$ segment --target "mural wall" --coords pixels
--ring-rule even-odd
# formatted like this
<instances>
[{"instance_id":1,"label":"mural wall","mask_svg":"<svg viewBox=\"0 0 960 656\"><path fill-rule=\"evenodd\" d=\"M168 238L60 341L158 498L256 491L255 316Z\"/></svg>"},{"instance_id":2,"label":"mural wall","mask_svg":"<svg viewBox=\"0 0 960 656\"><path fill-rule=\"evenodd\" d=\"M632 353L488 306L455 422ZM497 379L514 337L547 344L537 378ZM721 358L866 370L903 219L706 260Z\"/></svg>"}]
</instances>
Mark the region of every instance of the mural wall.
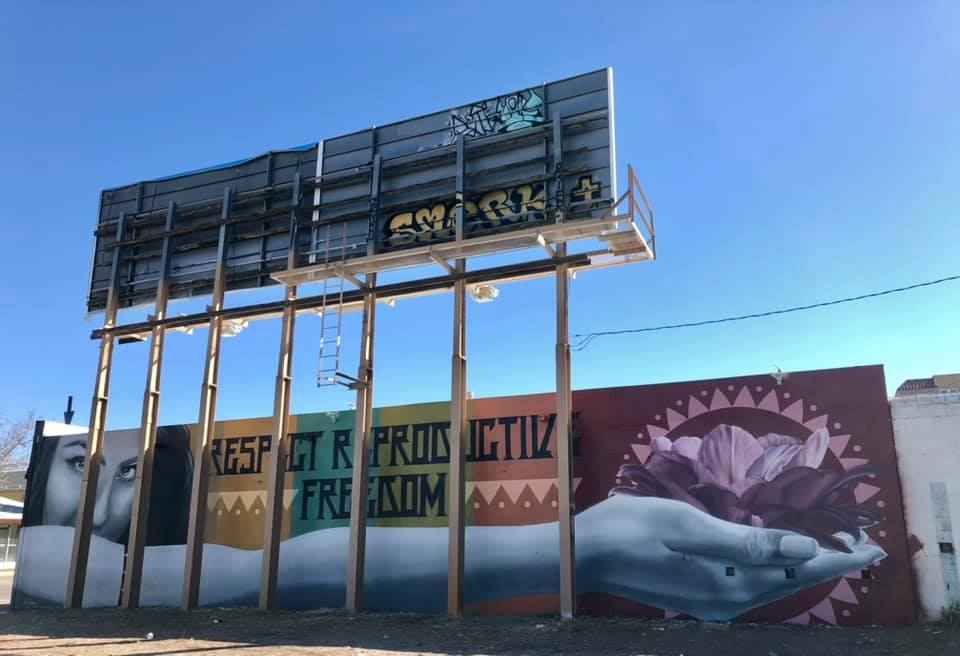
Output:
<instances>
[{"instance_id":1,"label":"mural wall","mask_svg":"<svg viewBox=\"0 0 960 656\"><path fill-rule=\"evenodd\" d=\"M847 624L912 622L915 610L890 418L880 366L792 374L780 383L767 376L574 392L577 580L580 612L719 620ZM532 614L558 611L559 561L553 395L471 400L468 460L465 596L468 612ZM369 609L444 612L446 597L449 431L447 402L381 408L374 412L369 493L365 604ZM343 606L352 478L353 411L299 415L292 420L293 448L286 469L278 590L280 605L290 608ZM206 605L255 605L258 593L267 471L272 457L270 419L222 422L214 440L200 601ZM43 438L34 454L16 584L16 606L61 604L85 453L85 435ZM190 474L189 427L165 427L160 434L142 592L143 605L178 605L181 589ZM136 430L107 434L84 605L117 605L136 465Z\"/></svg>"},{"instance_id":2,"label":"mural wall","mask_svg":"<svg viewBox=\"0 0 960 656\"><path fill-rule=\"evenodd\" d=\"M913 622L916 607L891 422L881 366L792 373L779 383L769 375L642 387L581 391L574 395L580 429L585 438L579 473L583 481L578 491L579 520L607 503L643 502L630 508L635 520L617 519L596 530L577 524L579 559L594 535L620 530L623 542L641 542L648 548L639 554L619 555L622 561L610 568L588 567L601 582L580 596L580 610L597 613L626 613L652 617L690 617L813 624L884 624Z\"/></svg>"}]
</instances>

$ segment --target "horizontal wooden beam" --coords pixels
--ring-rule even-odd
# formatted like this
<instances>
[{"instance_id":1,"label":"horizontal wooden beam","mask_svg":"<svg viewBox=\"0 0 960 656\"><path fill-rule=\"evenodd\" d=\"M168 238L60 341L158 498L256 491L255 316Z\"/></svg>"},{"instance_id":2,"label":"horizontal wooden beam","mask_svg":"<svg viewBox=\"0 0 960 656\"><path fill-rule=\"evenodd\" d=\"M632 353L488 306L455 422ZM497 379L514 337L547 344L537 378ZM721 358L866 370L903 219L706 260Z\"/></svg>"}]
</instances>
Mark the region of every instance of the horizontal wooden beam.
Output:
<instances>
[{"instance_id":1,"label":"horizontal wooden beam","mask_svg":"<svg viewBox=\"0 0 960 656\"><path fill-rule=\"evenodd\" d=\"M455 271L454 267L445 259L431 252L430 257L433 261L444 269L448 274L453 275Z\"/></svg>"},{"instance_id":2,"label":"horizontal wooden beam","mask_svg":"<svg viewBox=\"0 0 960 656\"><path fill-rule=\"evenodd\" d=\"M356 408L354 432L350 522L349 527L348 566L346 576L345 608L351 612L358 612L363 606L362 599L365 565L367 522L369 455L372 438L374 355L376 298L372 292L365 294L361 324L360 353L356 390ZM371 274L374 283L376 274Z\"/></svg>"},{"instance_id":3,"label":"horizontal wooden beam","mask_svg":"<svg viewBox=\"0 0 960 656\"><path fill-rule=\"evenodd\" d=\"M359 289L365 289L370 285L356 277L353 273L342 269L336 269L336 274L340 277L354 285Z\"/></svg>"},{"instance_id":4,"label":"horizontal wooden beam","mask_svg":"<svg viewBox=\"0 0 960 656\"><path fill-rule=\"evenodd\" d=\"M542 234L537 234L537 242L543 250L547 253L548 257L553 258L557 257L557 252L554 247L549 244L546 239Z\"/></svg>"},{"instance_id":5,"label":"horizontal wooden beam","mask_svg":"<svg viewBox=\"0 0 960 656\"><path fill-rule=\"evenodd\" d=\"M372 288L379 302L450 290L456 281L462 279L468 284L491 282L501 283L525 280L540 277L553 277L558 260L536 260L529 262L492 267L468 272L376 286ZM285 306L290 302L297 312L308 311L339 303L339 294L299 298L293 301L277 301L234 308L223 308L217 312L224 320L263 318L269 316L280 317ZM209 311L181 316L167 316L160 324L171 330L183 330L208 324L212 313ZM158 322L151 320L108 328L100 328L91 332L92 339L100 339L105 332L111 332L116 336L149 333ZM589 267L594 256L608 253L604 250L573 255L563 259L573 268ZM341 309L358 310L362 309L363 290L344 291Z\"/></svg>"}]
</instances>

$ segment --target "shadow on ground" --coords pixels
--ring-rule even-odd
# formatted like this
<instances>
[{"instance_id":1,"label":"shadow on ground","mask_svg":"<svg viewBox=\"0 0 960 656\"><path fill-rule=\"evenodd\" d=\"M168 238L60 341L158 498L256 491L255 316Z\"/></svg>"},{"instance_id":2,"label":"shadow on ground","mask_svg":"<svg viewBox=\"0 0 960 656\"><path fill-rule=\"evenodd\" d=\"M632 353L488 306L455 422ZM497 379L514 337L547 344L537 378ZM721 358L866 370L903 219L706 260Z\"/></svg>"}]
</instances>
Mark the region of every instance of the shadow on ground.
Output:
<instances>
[{"instance_id":1,"label":"shadow on ground","mask_svg":"<svg viewBox=\"0 0 960 656\"><path fill-rule=\"evenodd\" d=\"M960 654L960 627L936 625L850 628L703 624L694 622L656 622L622 618L581 618L566 622L553 618L509 618L481 617L453 620L432 616L396 614L349 614L339 611L264 612L250 609L199 610L188 613L166 609L123 611L112 609L69 611L50 609L0 613L0 654L74 654L85 656L104 654L138 654L142 656L179 653L197 654L231 652L248 655L302 652L304 647L321 654L356 654L360 650L420 654L526 654L537 656L576 654L642 654L699 656L792 656L868 654L895 654L899 656Z\"/></svg>"}]
</instances>

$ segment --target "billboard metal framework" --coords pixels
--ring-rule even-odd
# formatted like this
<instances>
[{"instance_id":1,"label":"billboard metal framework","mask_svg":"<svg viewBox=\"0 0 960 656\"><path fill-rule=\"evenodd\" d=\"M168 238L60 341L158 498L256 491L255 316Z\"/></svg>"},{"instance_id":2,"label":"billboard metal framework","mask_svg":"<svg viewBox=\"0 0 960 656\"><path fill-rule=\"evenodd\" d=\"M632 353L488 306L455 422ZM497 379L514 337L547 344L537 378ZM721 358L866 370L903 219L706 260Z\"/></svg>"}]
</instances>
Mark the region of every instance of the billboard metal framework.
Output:
<instances>
[{"instance_id":1,"label":"billboard metal framework","mask_svg":"<svg viewBox=\"0 0 960 656\"><path fill-rule=\"evenodd\" d=\"M92 335L101 342L88 438L89 464L84 472L65 605L81 607L115 342L150 340L133 515L122 592L123 607L138 607L159 401L165 332L207 325L208 335L198 423L182 605L186 609L198 606L211 438L215 423L221 337L252 319L282 318L275 391L273 439L278 448L269 473L260 600L263 609L275 606L284 456L288 451L294 327L298 312L362 311L360 363L355 377L337 369L332 377L356 391L356 433L352 495L346 607L355 611L362 607L368 455L371 436L375 303L452 291L454 296L452 359L448 614L463 613L464 506L464 441L467 437L466 292L479 286L553 276L556 280L556 363L558 474L561 557L561 614L574 615L570 349L568 329L569 277L579 271L654 260L656 253L654 213L631 167L627 167L627 191L616 194L613 69L604 69L452 109L210 169L108 190L102 192L87 310L104 312L104 325ZM284 300L227 309L223 298L228 291L283 284ZM469 258L533 248L547 256L508 265L468 270ZM167 311L169 299L210 295L207 312L170 318ZM429 265L440 274L378 286L379 272ZM299 299L298 285L332 279L353 288ZM150 303L156 308L146 321L118 325L118 309ZM569 254L567 243L590 239L601 247Z\"/></svg>"}]
</instances>

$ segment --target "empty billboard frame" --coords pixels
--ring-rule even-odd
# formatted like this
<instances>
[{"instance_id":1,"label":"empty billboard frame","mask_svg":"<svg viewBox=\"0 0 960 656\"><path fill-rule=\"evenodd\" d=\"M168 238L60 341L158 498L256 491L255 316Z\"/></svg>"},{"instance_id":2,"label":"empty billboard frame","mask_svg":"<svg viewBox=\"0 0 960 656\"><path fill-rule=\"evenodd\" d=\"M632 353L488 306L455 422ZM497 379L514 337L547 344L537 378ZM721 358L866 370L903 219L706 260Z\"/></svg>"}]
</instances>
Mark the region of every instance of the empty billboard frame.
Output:
<instances>
[{"instance_id":1,"label":"empty billboard frame","mask_svg":"<svg viewBox=\"0 0 960 656\"><path fill-rule=\"evenodd\" d=\"M423 116L203 170L104 190L101 196L87 311L105 310L112 275L115 249L119 249L116 277L118 307L123 308L152 302L161 273L164 237L170 239L166 273L170 299L208 295L212 293L220 224L226 223L225 285L227 291L278 284L275 274L288 270L288 251L292 246L294 270L382 255L379 261L406 265L422 263L417 257L387 257L456 240L456 210L463 205L463 241L485 238L484 253L537 245L529 240L498 240L497 235L603 216L616 202L612 69L599 70ZM458 142L463 147L462 172L458 171Z\"/></svg>"}]
</instances>

